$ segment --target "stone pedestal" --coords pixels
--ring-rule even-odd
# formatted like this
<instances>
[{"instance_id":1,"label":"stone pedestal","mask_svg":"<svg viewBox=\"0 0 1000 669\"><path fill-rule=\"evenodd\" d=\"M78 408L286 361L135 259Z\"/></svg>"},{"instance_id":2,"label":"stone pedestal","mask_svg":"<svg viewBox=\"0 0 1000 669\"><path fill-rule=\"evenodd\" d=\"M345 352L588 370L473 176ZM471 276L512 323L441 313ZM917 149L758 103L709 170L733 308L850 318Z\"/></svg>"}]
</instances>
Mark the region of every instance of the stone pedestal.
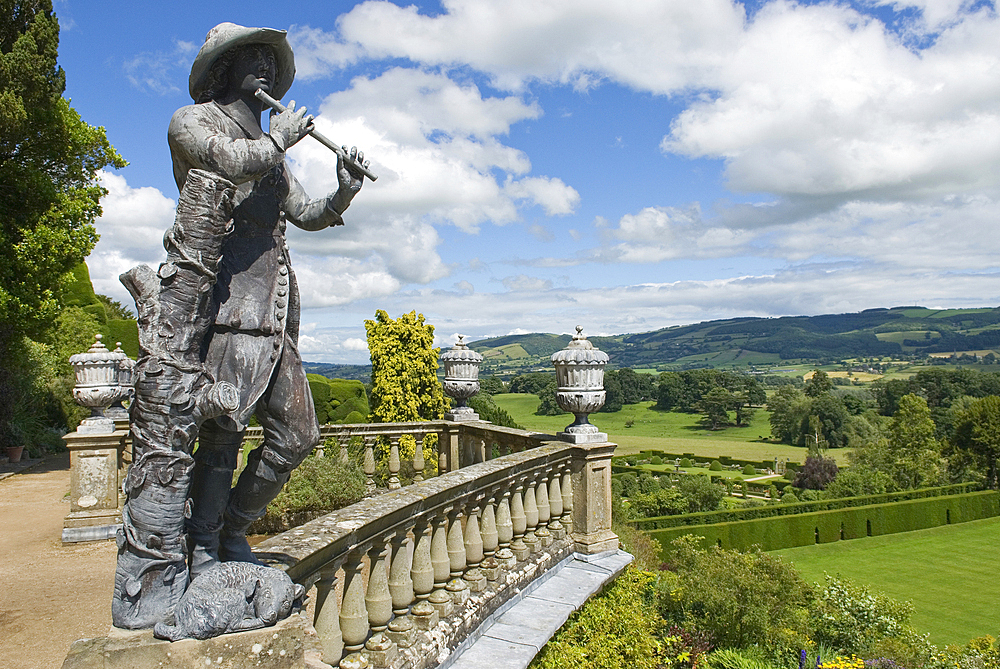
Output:
<instances>
[{"instance_id":1,"label":"stone pedestal","mask_svg":"<svg viewBox=\"0 0 1000 669\"><path fill-rule=\"evenodd\" d=\"M131 631L113 628L107 637L80 640L73 643L62 669L134 669L148 667L169 667L179 669L203 669L207 667L226 669L241 669L247 667L266 669L329 669L329 665L322 662L318 638L303 613L295 614L271 627L250 631L224 635L203 641L189 639L173 642L155 639L151 630Z\"/></svg>"},{"instance_id":2,"label":"stone pedestal","mask_svg":"<svg viewBox=\"0 0 1000 669\"><path fill-rule=\"evenodd\" d=\"M585 554L595 554L618 549L618 537L611 529L611 461L616 445L612 443L578 444L572 463L572 485L573 495L572 536L575 551Z\"/></svg>"},{"instance_id":3,"label":"stone pedestal","mask_svg":"<svg viewBox=\"0 0 1000 669\"><path fill-rule=\"evenodd\" d=\"M120 471L127 432L122 429L102 434L74 432L63 437L70 452L71 473L70 512L64 520L62 542L73 542L106 539L112 537L121 524L120 485Z\"/></svg>"}]
</instances>

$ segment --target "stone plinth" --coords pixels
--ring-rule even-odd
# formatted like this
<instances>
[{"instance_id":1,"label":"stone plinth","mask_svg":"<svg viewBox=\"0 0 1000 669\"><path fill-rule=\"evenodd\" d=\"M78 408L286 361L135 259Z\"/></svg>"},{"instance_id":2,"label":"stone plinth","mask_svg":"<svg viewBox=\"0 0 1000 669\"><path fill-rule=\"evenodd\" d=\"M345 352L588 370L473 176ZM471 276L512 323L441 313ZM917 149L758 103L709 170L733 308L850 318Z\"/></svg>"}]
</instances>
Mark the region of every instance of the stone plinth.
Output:
<instances>
[{"instance_id":1,"label":"stone plinth","mask_svg":"<svg viewBox=\"0 0 1000 669\"><path fill-rule=\"evenodd\" d=\"M618 549L618 537L611 529L611 459L617 444L609 443L577 444L572 464L573 509L572 513L573 529L572 537L576 551L583 554L597 554Z\"/></svg>"},{"instance_id":2,"label":"stone plinth","mask_svg":"<svg viewBox=\"0 0 1000 669\"><path fill-rule=\"evenodd\" d=\"M127 431L117 430L106 434L98 434L74 432L63 437L70 452L71 475L70 512L64 520L62 542L71 542L106 539L112 536L121 523L121 507L119 497L119 473Z\"/></svg>"},{"instance_id":3,"label":"stone plinth","mask_svg":"<svg viewBox=\"0 0 1000 669\"><path fill-rule=\"evenodd\" d=\"M315 631L303 613L293 615L274 626L251 631L228 634L203 641L189 639L173 642L155 639L151 630L131 631L113 628L108 636L94 639L74 641L62 669L135 669L149 667L188 669L203 669L207 667L226 669L260 668L265 669L329 669L329 665L322 663L319 642Z\"/></svg>"}]
</instances>

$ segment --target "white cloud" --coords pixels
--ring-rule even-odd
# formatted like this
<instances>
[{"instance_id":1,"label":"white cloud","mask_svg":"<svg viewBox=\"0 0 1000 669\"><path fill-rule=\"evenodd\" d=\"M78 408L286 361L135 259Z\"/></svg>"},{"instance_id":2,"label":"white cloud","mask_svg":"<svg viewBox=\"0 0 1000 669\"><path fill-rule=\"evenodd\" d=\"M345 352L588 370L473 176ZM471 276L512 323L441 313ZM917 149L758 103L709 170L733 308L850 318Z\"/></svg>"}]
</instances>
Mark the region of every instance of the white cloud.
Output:
<instances>
[{"instance_id":1,"label":"white cloud","mask_svg":"<svg viewBox=\"0 0 1000 669\"><path fill-rule=\"evenodd\" d=\"M740 191L809 196L826 195L887 199L935 196L968 188L996 190L1000 183L1000 111L994 102L1000 94L1000 43L994 38L1000 29L997 17L984 11L944 30L933 45L917 53L908 49L879 22L839 5L802 6L774 1L762 8L739 40L730 62L704 83L717 92L711 100L697 101L676 118L662 144L663 150L693 157L725 158L729 186Z\"/></svg>"},{"instance_id":2,"label":"white cloud","mask_svg":"<svg viewBox=\"0 0 1000 669\"><path fill-rule=\"evenodd\" d=\"M99 175L100 182L109 192L101 201L103 214L95 223L100 239L87 261L95 290L131 306L134 301L118 280L119 275L139 264L146 263L154 266L166 256L162 242L163 234L173 223L175 202L153 187L130 188L124 177L117 174L102 171Z\"/></svg>"},{"instance_id":3,"label":"white cloud","mask_svg":"<svg viewBox=\"0 0 1000 669\"><path fill-rule=\"evenodd\" d=\"M173 82L188 80L184 74L190 66L190 62L201 45L175 39L173 49L169 51L142 52L125 61L123 67L126 77L132 86L145 92L160 95L166 95L181 92Z\"/></svg>"},{"instance_id":4,"label":"white cloud","mask_svg":"<svg viewBox=\"0 0 1000 669\"><path fill-rule=\"evenodd\" d=\"M506 277L501 281L508 290L516 292L533 292L546 291L552 289L552 282L549 280L520 274L520 275Z\"/></svg>"},{"instance_id":5,"label":"white cloud","mask_svg":"<svg viewBox=\"0 0 1000 669\"><path fill-rule=\"evenodd\" d=\"M450 223L468 232L476 232L482 223L502 224L519 219L518 207L537 204L552 213L568 213L579 199L578 193L560 180L537 176L524 177L531 169L526 154L503 144L496 137L507 133L513 123L539 117L540 109L515 96L485 99L475 85L460 85L444 75L394 67L376 78L356 78L349 89L326 97L317 120L318 129L342 143L349 142L363 148L380 180L363 193L364 209L375 219ZM333 153L306 139L291 150L308 191L321 192L336 188ZM499 184L494 170L507 173L503 185ZM343 119L332 123L329 118Z\"/></svg>"},{"instance_id":6,"label":"white cloud","mask_svg":"<svg viewBox=\"0 0 1000 669\"><path fill-rule=\"evenodd\" d=\"M342 41L359 45L369 58L405 58L435 66L467 65L491 75L497 86L518 91L530 80L566 83L583 90L609 78L640 89L664 92L686 87L694 72L719 64L744 23L743 6L724 0L683 1L636 0L625 5L597 0L510 0L501 4L487 0L444 0L442 13L433 17L420 14L415 6L401 7L382 0L362 3L337 20Z\"/></svg>"}]
</instances>

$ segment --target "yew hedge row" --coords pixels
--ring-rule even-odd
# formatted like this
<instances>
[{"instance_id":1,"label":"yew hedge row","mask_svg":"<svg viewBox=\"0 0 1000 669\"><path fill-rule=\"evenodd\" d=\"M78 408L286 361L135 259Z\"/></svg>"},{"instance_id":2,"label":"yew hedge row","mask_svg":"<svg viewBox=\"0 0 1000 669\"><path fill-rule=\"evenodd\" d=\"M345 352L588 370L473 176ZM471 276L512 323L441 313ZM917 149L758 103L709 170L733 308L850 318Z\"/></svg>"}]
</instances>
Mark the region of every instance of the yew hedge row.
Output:
<instances>
[{"instance_id":1,"label":"yew hedge row","mask_svg":"<svg viewBox=\"0 0 1000 669\"><path fill-rule=\"evenodd\" d=\"M705 546L718 545L724 548L745 550L757 545L765 551L843 540L904 532L1000 516L1000 491L978 491L961 494L939 495L886 503L847 507L787 515L780 515L737 521L672 527L647 531L648 535L661 545L661 556L666 557L671 541L686 534L700 536ZM768 509L802 505L779 505ZM689 514L689 516L704 516L713 514Z\"/></svg>"}]
</instances>

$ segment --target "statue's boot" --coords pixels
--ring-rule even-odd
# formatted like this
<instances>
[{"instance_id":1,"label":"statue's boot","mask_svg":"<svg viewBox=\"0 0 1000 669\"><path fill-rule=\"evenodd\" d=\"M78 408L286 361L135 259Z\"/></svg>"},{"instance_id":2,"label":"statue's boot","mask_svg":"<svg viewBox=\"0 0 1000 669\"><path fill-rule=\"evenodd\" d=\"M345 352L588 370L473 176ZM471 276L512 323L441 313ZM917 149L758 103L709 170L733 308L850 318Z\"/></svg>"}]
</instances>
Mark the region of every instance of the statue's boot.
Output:
<instances>
[{"instance_id":1,"label":"statue's boot","mask_svg":"<svg viewBox=\"0 0 1000 669\"><path fill-rule=\"evenodd\" d=\"M219 556L224 561L236 561L262 564L254 555L246 538L246 531L251 523L264 515L267 505L279 492L288 478L288 473L280 474L274 472L268 464L260 461L260 448L250 454L247 466L242 472L237 483L229 497L229 502L223 514L223 526L220 536Z\"/></svg>"},{"instance_id":2,"label":"statue's boot","mask_svg":"<svg viewBox=\"0 0 1000 669\"><path fill-rule=\"evenodd\" d=\"M220 533L223 526L223 513L229 501L233 472L231 468L212 466L199 461L193 470L190 494L192 501L191 515L186 524L189 554L189 572L192 580L216 564L220 561L219 551Z\"/></svg>"}]
</instances>

